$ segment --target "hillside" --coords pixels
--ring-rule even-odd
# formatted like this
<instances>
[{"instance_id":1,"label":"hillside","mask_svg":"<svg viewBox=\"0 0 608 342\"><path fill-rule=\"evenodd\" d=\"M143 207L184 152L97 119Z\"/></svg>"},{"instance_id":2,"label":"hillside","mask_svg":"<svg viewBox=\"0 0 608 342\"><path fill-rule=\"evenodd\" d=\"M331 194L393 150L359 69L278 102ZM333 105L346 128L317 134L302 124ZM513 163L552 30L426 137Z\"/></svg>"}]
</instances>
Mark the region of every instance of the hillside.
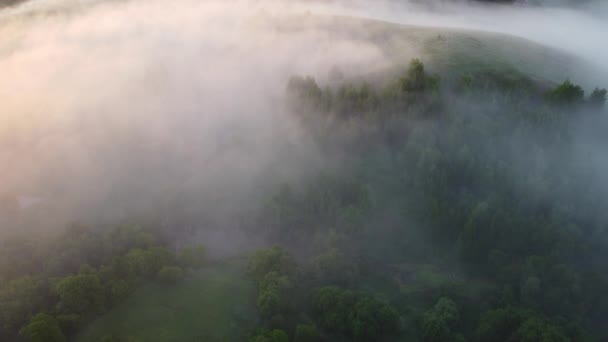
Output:
<instances>
[{"instance_id":1,"label":"hillside","mask_svg":"<svg viewBox=\"0 0 608 342\"><path fill-rule=\"evenodd\" d=\"M563 247L562 233L577 246L588 243L585 237L563 228L559 219L544 217L544 207L557 192L544 181L558 188L573 186L546 174L540 183L528 173L546 172L535 163L532 171L518 165L507 171L505 165L516 165L519 158L537 159L516 142L510 142L514 135L534 146L548 164L559 162L553 155L567 143L554 131L544 131L543 124L559 126L565 112L541 104L546 91L582 69L582 63L572 57L521 39L489 33L403 26L346 17L308 17L270 22L278 33L324 29L337 40L342 38L374 44L384 54L386 63L342 79L328 79L329 89L309 78L293 78L288 87L295 97L296 109L310 130L319 134L326 149L347 149L345 172L328 170L302 188L281 189L270 199L272 210L261 215L265 228L271 231L272 241L285 247L260 250L250 258L249 272L257 284L257 306L263 323L251 341L284 341L282 330L295 337L307 329L324 331L312 341L371 341L381 336L383 341L396 334L409 340L435 341L462 340L475 336L482 341L497 341L498 337L536 341L543 336L551 341L567 341L584 335L596 321L601 309L588 302L589 310L574 308L576 300L591 300L568 290L582 274L573 275L573 266L553 248L568 256L580 247ZM147 336L143 340L153 340L161 334L182 334L184 340L200 331L210 334L226 328L226 322L213 327L183 326L177 329L171 319L155 318L154 328L144 326L137 311L156 312L147 306L159 296L144 289L134 302L127 302L86 328L100 336L110 327L119 326L119 336ZM462 87L461 79L469 77L471 88L437 98L437 80L412 66L396 88L375 92L402 73L413 56L420 56L446 87ZM342 310L364 310L358 307L347 309L350 301L370 302L366 310L340 319L361 319L353 323L336 323ZM589 320L577 327L563 323L563 315L577 315L567 311L587 312ZM224 312L236 304L226 298L211 305L216 312ZM590 228L600 222L561 210L559 215L572 215ZM532 187L539 198L514 200L511 196L526 196ZM412 228L403 222L417 218L425 228ZM480 96L492 99L478 102L487 112L468 102ZM221 298L226 295L206 293L199 299ZM360 333L356 324L373 327ZM397 311L401 320L399 328L394 327ZM180 287L165 294L171 296L182 291ZM523 179L512 179L511 172L521 174ZM501 235L503 240L494 242L492 234ZM408 182L398 175L406 169ZM548 294L540 295L540 282ZM546 145L546 140L556 141L556 146ZM293 260L290 253L300 255L300 260ZM566 161L563 168L577 167ZM503 182L509 183L512 188L501 188ZM501 327L510 320L514 327ZM431 125L415 128L421 122ZM371 83L371 89L359 83Z\"/></svg>"},{"instance_id":2,"label":"hillside","mask_svg":"<svg viewBox=\"0 0 608 342\"><path fill-rule=\"evenodd\" d=\"M10 167L1 169L0 208L0 340L24 342L106 341L390 342L395 341L568 342L608 340L608 185L606 77L575 56L519 38L495 33L437 27L417 27L347 16L304 13L288 6L274 11L233 2L185 0L178 2L108 2L8 13L10 19L0 24L0 63L7 71L0 107L0 160Z\"/></svg>"},{"instance_id":3,"label":"hillside","mask_svg":"<svg viewBox=\"0 0 608 342\"><path fill-rule=\"evenodd\" d=\"M375 20L351 17L337 17L309 15L276 19L260 18L261 23L273 25L278 32L294 32L320 29L337 40L344 39L354 39L376 46L387 59L385 64L375 66L370 70L364 70L360 76L373 79L384 74L391 74L407 65L411 58L421 58L428 66L430 70L448 78L472 72L487 71L509 74L513 73L522 75L541 82L558 83L567 78L582 80L585 87L593 87L602 82L608 75L600 74L586 65L584 61L563 51L551 48L520 38L496 33L436 27L424 27L396 24Z\"/></svg>"}]
</instances>

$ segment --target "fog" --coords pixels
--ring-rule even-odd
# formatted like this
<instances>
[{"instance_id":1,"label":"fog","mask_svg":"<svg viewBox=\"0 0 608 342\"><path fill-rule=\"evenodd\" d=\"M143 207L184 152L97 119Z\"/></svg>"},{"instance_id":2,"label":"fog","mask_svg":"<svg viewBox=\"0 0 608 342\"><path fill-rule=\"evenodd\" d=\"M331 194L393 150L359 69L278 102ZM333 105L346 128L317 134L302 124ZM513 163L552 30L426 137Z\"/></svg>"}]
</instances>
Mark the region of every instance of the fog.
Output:
<instances>
[{"instance_id":1,"label":"fog","mask_svg":"<svg viewBox=\"0 0 608 342\"><path fill-rule=\"evenodd\" d=\"M201 220L196 225L224 228L237 224L239 213L255 210L259 196L280 182L297 182L327 166L339 167L340 161L326 156L288 111L283 100L286 82L292 74L313 75L324 84L331 69L338 65L347 78L389 68L395 61L379 43L365 38L365 29L332 20L331 15L362 17L401 24L489 31L513 35L558 49L589 62L590 80L575 80L594 85L608 69L608 46L602 43L608 30L607 9L590 7L491 6L449 2L390 2L368 1L347 2L301 1L207 1L191 0L169 1L33 1L0 12L0 193L18 197L22 211L41 206L46 212L44 227L62 226L73 220L110 223L152 213L162 216L168 228L182 224L176 216L192 215ZM401 46L403 63L424 54L419 45ZM180 213L169 213L178 206Z\"/></svg>"},{"instance_id":2,"label":"fog","mask_svg":"<svg viewBox=\"0 0 608 342\"><path fill-rule=\"evenodd\" d=\"M272 172L272 178L295 177L303 171L301 166L313 167L319 156L310 142L282 110L281 99L287 79L293 73L318 74L338 63L346 69L355 69L382 62L382 54L373 45L338 38L329 39L330 35L312 27L284 33L266 24L273 14L255 13L266 6L250 6L243 2L228 5L217 2L184 1L170 6L163 2L137 2L98 4L72 12L27 16L17 13L3 25L2 84L2 165L11 166L3 169L2 191L43 198L47 202L61 203L70 219L91 219L90 215L107 220L121 219L137 210L147 211L184 193L200 193L215 211L238 205L231 202L257 183L255 178ZM221 200L232 196L230 206Z\"/></svg>"}]
</instances>

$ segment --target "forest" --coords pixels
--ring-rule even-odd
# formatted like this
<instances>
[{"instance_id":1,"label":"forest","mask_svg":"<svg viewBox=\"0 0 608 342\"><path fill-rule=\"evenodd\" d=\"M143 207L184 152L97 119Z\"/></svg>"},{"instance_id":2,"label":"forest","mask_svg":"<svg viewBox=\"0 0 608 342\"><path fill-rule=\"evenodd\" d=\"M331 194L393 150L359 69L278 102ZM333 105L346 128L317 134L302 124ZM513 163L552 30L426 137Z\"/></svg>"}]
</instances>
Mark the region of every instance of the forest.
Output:
<instances>
[{"instance_id":1,"label":"forest","mask_svg":"<svg viewBox=\"0 0 608 342\"><path fill-rule=\"evenodd\" d=\"M293 76L286 84L287 108L328 157L338 162L300 183L274 183L270 196L262 195L257 210L244 219L251 234L265 236L265 246L241 253L244 274L255 286L256 325L241 338L252 342L373 341L604 341L608 339L608 264L608 203L605 161L594 148L607 146L606 89L597 88L588 94L569 79L557 85L537 81L515 72L507 74L485 71L444 78L429 73L417 58L403 71L378 84L347 79L336 69L325 86L309 76ZM49 240L19 233L0 242L0 341L72 341L86 325L112 310L147 283L159 283L169 288L207 267L225 261L208 257L204 241L176 246L171 233L158 221L120 222L111 227L74 223ZM101 341L145 341L136 337L108 333ZM4 209L18 207L10 198L3 202Z\"/></svg>"}]
</instances>

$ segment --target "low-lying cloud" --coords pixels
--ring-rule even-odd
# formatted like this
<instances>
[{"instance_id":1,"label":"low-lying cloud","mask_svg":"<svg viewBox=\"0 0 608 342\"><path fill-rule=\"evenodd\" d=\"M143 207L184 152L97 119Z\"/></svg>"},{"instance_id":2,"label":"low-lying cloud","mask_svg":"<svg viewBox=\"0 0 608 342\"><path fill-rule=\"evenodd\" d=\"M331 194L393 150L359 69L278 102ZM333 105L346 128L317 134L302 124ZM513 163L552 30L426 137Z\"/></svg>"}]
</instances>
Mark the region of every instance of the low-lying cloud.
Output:
<instances>
[{"instance_id":1,"label":"low-lying cloud","mask_svg":"<svg viewBox=\"0 0 608 342\"><path fill-rule=\"evenodd\" d=\"M410 2L258 1L139 0L129 1L65 1L33 1L0 14L0 71L0 192L41 200L57 214L56 225L76 219L110 222L182 201L192 204L191 211L207 210L210 215L229 216L236 209L245 210L252 205L250 195L268 182L298 179L330 161L324 159L312 140L286 112L282 97L288 77L294 74L314 75L322 81L337 64L345 74L354 76L385 67L393 62L377 42L364 39L364 31L331 19L332 14L378 19L403 24L493 31L515 35L568 51L607 71L608 48L602 44L607 27L605 12L580 9L533 7L494 7L446 2L430 5ZM404 61L423 53L417 45L405 48Z\"/></svg>"}]
</instances>

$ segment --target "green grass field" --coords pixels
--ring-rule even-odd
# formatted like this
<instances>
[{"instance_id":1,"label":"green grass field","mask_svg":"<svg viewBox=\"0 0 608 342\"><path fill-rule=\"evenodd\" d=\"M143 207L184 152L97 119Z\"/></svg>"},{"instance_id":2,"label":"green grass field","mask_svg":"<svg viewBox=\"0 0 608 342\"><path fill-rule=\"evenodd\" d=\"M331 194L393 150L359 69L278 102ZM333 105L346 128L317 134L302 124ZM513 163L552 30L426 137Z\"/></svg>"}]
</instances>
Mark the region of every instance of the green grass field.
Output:
<instances>
[{"instance_id":1,"label":"green grass field","mask_svg":"<svg viewBox=\"0 0 608 342\"><path fill-rule=\"evenodd\" d=\"M75 340L80 341L99 341L106 336L117 336L122 340L143 341L243 341L251 328L255 325L257 319L255 305L255 288L251 280L246 277L243 268L243 262L237 261L213 266L189 275L186 279L173 286L167 286L156 283L150 283L139 289L126 301L89 325Z\"/></svg>"}]
</instances>

